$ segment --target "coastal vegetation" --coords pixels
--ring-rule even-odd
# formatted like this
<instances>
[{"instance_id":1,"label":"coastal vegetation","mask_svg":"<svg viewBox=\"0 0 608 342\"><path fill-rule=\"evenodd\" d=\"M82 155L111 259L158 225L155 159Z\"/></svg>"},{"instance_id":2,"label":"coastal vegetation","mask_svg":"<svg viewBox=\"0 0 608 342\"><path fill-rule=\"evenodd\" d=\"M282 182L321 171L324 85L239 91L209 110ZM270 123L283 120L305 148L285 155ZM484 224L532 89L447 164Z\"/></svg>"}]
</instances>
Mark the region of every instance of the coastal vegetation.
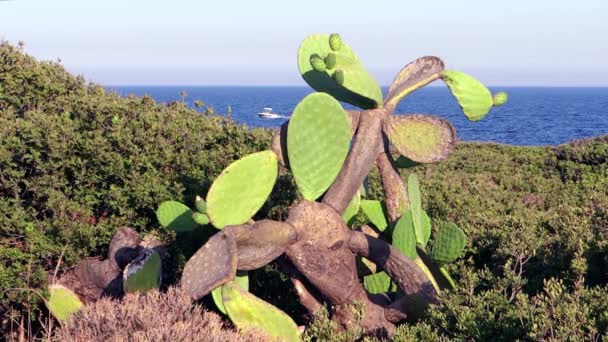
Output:
<instances>
[{"instance_id":1,"label":"coastal vegetation","mask_svg":"<svg viewBox=\"0 0 608 342\"><path fill-rule=\"evenodd\" d=\"M24 329L33 337L43 336L50 321L42 302L48 283L47 274L62 273L85 257L107 254L109 241L120 227L128 226L163 241L169 249L163 265L165 286L177 284L185 263L208 237L208 233L196 231L179 236L157 223L156 211L160 202L173 199L194 207L196 195L206 194L214 179L232 162L248 154L269 149L273 131L242 127L203 108L196 112L180 102L158 104L149 97L122 97L71 75L55 62L38 62L7 43L0 44L0 329L9 338L17 338ZM438 164L419 165L399 171L404 181L413 173L418 174L422 206L433 220L433 237L442 223L453 222L467 234L464 257L446 267L458 287L440 293L441 305L434 306L416 322L399 325L394 340L514 340L599 339L608 330L608 236L608 136L552 147L518 147L486 143L458 143L450 157ZM297 323L309 326L302 337L309 340L352 340L361 337L361 330L340 331L323 310L310 318L298 301L292 284L275 263L250 273L250 292L288 313ZM254 218L286 219L289 207L299 197L290 173L279 177L272 194ZM109 320L109 299L87 307L79 326L65 324L57 336L80 336L78 330ZM373 168L368 180L370 197L384 199L379 172ZM351 219L360 223L367 221L361 212ZM209 299L201 301L208 310L216 310Z\"/></svg>"}]
</instances>

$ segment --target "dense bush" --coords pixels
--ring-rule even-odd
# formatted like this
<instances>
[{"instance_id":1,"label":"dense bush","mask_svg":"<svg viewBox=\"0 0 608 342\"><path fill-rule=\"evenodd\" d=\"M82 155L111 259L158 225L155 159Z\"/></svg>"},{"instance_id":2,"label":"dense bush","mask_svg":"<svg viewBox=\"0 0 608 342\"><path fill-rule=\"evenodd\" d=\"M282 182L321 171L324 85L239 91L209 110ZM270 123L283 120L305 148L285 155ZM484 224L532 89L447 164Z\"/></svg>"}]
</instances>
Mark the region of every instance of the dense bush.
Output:
<instances>
[{"instance_id":1,"label":"dense bush","mask_svg":"<svg viewBox=\"0 0 608 342\"><path fill-rule=\"evenodd\" d=\"M221 118L190 110L179 102L161 106L148 97L122 98L70 75L55 63L39 63L8 44L0 44L0 324L5 332L21 313L33 312L40 299L22 288L42 289L45 271L53 270L64 250L65 267L85 256L103 254L114 231L124 224L171 241L175 237L157 225L153 210L162 200L175 199L191 204L194 194L205 194L212 179L231 161L247 153L268 148L270 133L263 130L249 130ZM444 305L433 308L421 322L401 325L396 340L590 340L606 334L608 327L608 136L554 147L516 147L496 144L460 143L452 156L442 163L403 170L403 177L413 171L420 175L423 205L436 224L450 220L464 229L469 237L466 257L449 267L460 287L442 296ZM253 272L252 291L292 314L302 312L285 277L275 267ZM259 215L282 216L295 195L289 175L277 182L278 189ZM195 252L204 236L179 237L171 251L169 283L190 253ZM319 316L305 338L318 341L327 336L352 340L358 332L337 334L327 319ZM372 196L381 197L377 173L371 173ZM295 317L299 324L306 319Z\"/></svg>"}]
</instances>

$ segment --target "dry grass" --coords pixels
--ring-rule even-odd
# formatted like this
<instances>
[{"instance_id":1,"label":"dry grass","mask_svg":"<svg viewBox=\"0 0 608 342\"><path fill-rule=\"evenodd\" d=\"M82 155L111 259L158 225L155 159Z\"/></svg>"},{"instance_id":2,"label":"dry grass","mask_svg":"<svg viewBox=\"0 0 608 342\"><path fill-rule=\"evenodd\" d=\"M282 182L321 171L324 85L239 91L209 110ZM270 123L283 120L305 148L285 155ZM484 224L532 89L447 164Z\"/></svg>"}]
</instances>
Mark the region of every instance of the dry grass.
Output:
<instances>
[{"instance_id":1,"label":"dry grass","mask_svg":"<svg viewBox=\"0 0 608 342\"><path fill-rule=\"evenodd\" d=\"M110 341L114 342L123 341L135 342L143 341L269 341L270 339L254 331L240 332L227 328L217 314L204 310L200 305L192 305L188 297L177 288L170 288L165 294L155 291L142 295L131 294L119 301L105 298L87 306L75 315L65 324L57 329L54 337L54 341Z\"/></svg>"}]
</instances>

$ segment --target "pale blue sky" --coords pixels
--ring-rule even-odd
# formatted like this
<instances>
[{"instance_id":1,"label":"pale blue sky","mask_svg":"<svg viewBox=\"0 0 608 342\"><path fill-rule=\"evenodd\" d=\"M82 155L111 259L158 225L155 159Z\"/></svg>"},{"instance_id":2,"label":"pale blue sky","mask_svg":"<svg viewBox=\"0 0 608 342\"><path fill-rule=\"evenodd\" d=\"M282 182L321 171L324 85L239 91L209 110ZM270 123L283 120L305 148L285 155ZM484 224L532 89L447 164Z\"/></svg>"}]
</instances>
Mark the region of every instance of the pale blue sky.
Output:
<instances>
[{"instance_id":1,"label":"pale blue sky","mask_svg":"<svg viewBox=\"0 0 608 342\"><path fill-rule=\"evenodd\" d=\"M89 80L108 85L143 84L170 85L304 85L296 67L296 51L301 40L308 34L339 32L383 85L389 84L396 72L410 60L423 55L436 55L442 58L448 67L471 73L489 85L608 86L608 0L512 0L508 1L472 0L374 1L317 0L199 1L111 0L98 1L68 0L0 0L0 39L26 42L26 52L43 59L61 59L69 71L85 75Z\"/></svg>"}]
</instances>

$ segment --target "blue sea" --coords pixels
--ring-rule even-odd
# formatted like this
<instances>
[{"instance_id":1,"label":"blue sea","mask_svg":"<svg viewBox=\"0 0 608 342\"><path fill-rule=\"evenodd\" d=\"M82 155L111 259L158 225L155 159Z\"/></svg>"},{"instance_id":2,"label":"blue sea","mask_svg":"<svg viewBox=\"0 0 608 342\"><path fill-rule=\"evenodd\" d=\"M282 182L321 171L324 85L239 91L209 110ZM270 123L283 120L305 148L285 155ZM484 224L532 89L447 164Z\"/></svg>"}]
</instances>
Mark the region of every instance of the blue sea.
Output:
<instances>
[{"instance_id":1,"label":"blue sea","mask_svg":"<svg viewBox=\"0 0 608 342\"><path fill-rule=\"evenodd\" d=\"M578 139L608 134L608 88L558 88L520 87L490 88L493 93L502 90L508 91L509 102L501 107L495 108L480 122L471 122L466 119L456 101L446 87L428 87L417 91L402 101L395 112L402 114L413 113L434 114L450 120L456 128L460 140L469 141L488 141L518 145L555 145ZM273 112L283 114L288 117L300 100L313 91L307 87L227 87L203 86L199 87L185 86L113 86L109 88L124 96L132 94L141 96L147 94L159 102L181 101L180 91L184 91L188 94L185 100L191 107L195 100L201 100L221 115L226 113L229 105L232 110L232 117L236 122L245 124L251 127L278 127L288 118L268 119L261 118L255 115L266 107L273 107ZM345 108L354 108L346 104Z\"/></svg>"}]
</instances>

